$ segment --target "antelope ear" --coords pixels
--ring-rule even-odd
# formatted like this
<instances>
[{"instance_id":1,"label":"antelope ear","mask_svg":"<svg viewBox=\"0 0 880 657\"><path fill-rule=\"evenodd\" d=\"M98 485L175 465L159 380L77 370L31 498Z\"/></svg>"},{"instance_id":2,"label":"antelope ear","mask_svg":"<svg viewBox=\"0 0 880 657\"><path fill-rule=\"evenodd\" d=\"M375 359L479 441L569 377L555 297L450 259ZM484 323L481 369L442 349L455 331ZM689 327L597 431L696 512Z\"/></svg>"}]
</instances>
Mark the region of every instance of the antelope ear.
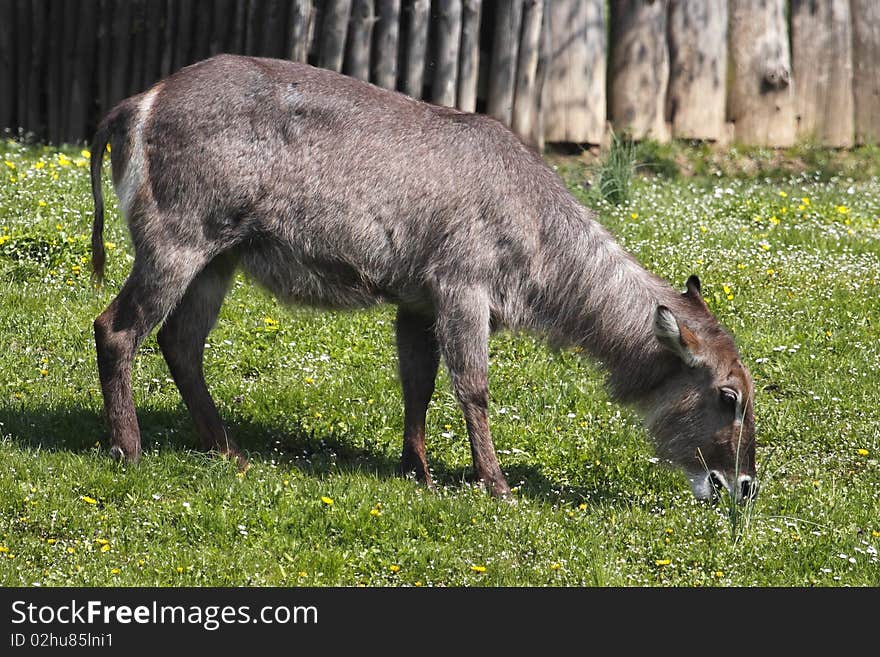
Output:
<instances>
[{"instance_id":1,"label":"antelope ear","mask_svg":"<svg viewBox=\"0 0 880 657\"><path fill-rule=\"evenodd\" d=\"M694 298L702 299L701 290L701 284L700 280L697 275L693 274L686 281L686 294Z\"/></svg>"},{"instance_id":2,"label":"antelope ear","mask_svg":"<svg viewBox=\"0 0 880 657\"><path fill-rule=\"evenodd\" d=\"M671 310L663 305L659 305L655 311L653 327L655 336L663 346L680 357L683 362L690 367L694 367L700 362L696 352L699 345L699 341L696 335L685 326L679 322Z\"/></svg>"}]
</instances>

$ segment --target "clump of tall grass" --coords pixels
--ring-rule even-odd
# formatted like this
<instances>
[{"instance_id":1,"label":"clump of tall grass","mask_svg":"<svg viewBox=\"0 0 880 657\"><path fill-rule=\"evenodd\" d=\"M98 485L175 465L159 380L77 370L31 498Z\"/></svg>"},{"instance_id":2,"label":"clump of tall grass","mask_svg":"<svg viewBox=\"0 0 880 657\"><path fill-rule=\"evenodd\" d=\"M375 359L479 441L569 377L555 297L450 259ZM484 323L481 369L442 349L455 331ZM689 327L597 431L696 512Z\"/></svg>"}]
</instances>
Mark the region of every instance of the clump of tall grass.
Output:
<instances>
[{"instance_id":1,"label":"clump of tall grass","mask_svg":"<svg viewBox=\"0 0 880 657\"><path fill-rule=\"evenodd\" d=\"M637 166L637 160L636 147L632 139L627 135L621 136L612 131L610 148L597 165L595 171L595 187L602 198L615 205L619 205L630 200L632 193L632 180L635 174Z\"/></svg>"}]
</instances>

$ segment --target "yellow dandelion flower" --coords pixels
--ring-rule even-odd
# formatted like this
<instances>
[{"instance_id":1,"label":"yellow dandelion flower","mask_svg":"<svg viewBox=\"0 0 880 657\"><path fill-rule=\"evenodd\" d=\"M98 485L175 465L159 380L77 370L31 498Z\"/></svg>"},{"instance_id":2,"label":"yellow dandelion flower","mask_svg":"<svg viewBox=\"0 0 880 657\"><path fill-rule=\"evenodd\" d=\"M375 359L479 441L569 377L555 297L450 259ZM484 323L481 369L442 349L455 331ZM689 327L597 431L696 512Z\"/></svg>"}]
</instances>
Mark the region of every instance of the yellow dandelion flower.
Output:
<instances>
[{"instance_id":1,"label":"yellow dandelion flower","mask_svg":"<svg viewBox=\"0 0 880 657\"><path fill-rule=\"evenodd\" d=\"M4 163L9 169L14 170L16 169L16 165L15 163L8 160L4 160Z\"/></svg>"},{"instance_id":2,"label":"yellow dandelion flower","mask_svg":"<svg viewBox=\"0 0 880 657\"><path fill-rule=\"evenodd\" d=\"M311 377L305 377L304 381L305 383L310 385L314 383L314 379Z\"/></svg>"},{"instance_id":3,"label":"yellow dandelion flower","mask_svg":"<svg viewBox=\"0 0 880 657\"><path fill-rule=\"evenodd\" d=\"M389 565L389 569L392 573L396 573L400 571L400 566L396 564Z\"/></svg>"},{"instance_id":4,"label":"yellow dandelion flower","mask_svg":"<svg viewBox=\"0 0 880 657\"><path fill-rule=\"evenodd\" d=\"M719 571L715 571L715 576L719 578L723 577L724 575L723 571L717 570Z\"/></svg>"},{"instance_id":5,"label":"yellow dandelion flower","mask_svg":"<svg viewBox=\"0 0 880 657\"><path fill-rule=\"evenodd\" d=\"M486 566L480 565L471 565L470 568L473 571L478 573L482 573L486 572Z\"/></svg>"},{"instance_id":6,"label":"yellow dandelion flower","mask_svg":"<svg viewBox=\"0 0 880 657\"><path fill-rule=\"evenodd\" d=\"M800 204L797 209L802 212L806 210L806 205L802 204Z\"/></svg>"},{"instance_id":7,"label":"yellow dandelion flower","mask_svg":"<svg viewBox=\"0 0 880 657\"><path fill-rule=\"evenodd\" d=\"M61 166L68 166L73 163L72 162L68 157L63 154L58 154L58 164Z\"/></svg>"},{"instance_id":8,"label":"yellow dandelion flower","mask_svg":"<svg viewBox=\"0 0 880 657\"><path fill-rule=\"evenodd\" d=\"M811 201L810 200L808 197L802 197L801 200L802 204L806 206L810 206Z\"/></svg>"},{"instance_id":9,"label":"yellow dandelion flower","mask_svg":"<svg viewBox=\"0 0 880 657\"><path fill-rule=\"evenodd\" d=\"M112 547L108 544L105 544L101 546L100 551L102 552L106 552L110 550L111 548Z\"/></svg>"},{"instance_id":10,"label":"yellow dandelion flower","mask_svg":"<svg viewBox=\"0 0 880 657\"><path fill-rule=\"evenodd\" d=\"M550 569L555 571L561 569L561 564L557 562L555 562L550 565Z\"/></svg>"},{"instance_id":11,"label":"yellow dandelion flower","mask_svg":"<svg viewBox=\"0 0 880 657\"><path fill-rule=\"evenodd\" d=\"M787 198L788 196L788 194L784 191L780 190L778 193L779 196L783 198Z\"/></svg>"},{"instance_id":12,"label":"yellow dandelion flower","mask_svg":"<svg viewBox=\"0 0 880 657\"><path fill-rule=\"evenodd\" d=\"M39 170L44 169L46 165L44 161L38 161L33 165L33 169Z\"/></svg>"},{"instance_id":13,"label":"yellow dandelion flower","mask_svg":"<svg viewBox=\"0 0 880 657\"><path fill-rule=\"evenodd\" d=\"M771 216L769 220L771 224L776 225L778 225L780 222L778 218L774 215L775 216Z\"/></svg>"},{"instance_id":14,"label":"yellow dandelion flower","mask_svg":"<svg viewBox=\"0 0 880 657\"><path fill-rule=\"evenodd\" d=\"M70 547L67 547L66 551L71 554L75 553L75 548L72 546L68 546Z\"/></svg>"},{"instance_id":15,"label":"yellow dandelion flower","mask_svg":"<svg viewBox=\"0 0 880 657\"><path fill-rule=\"evenodd\" d=\"M370 510L370 515L375 517L381 515L381 511L378 509L374 508Z\"/></svg>"},{"instance_id":16,"label":"yellow dandelion flower","mask_svg":"<svg viewBox=\"0 0 880 657\"><path fill-rule=\"evenodd\" d=\"M82 157L87 159L91 157L91 154L89 150L83 150L82 149L81 154Z\"/></svg>"},{"instance_id":17,"label":"yellow dandelion flower","mask_svg":"<svg viewBox=\"0 0 880 657\"><path fill-rule=\"evenodd\" d=\"M701 224L699 228L700 228L700 231L704 233L708 231L708 228L704 225Z\"/></svg>"},{"instance_id":18,"label":"yellow dandelion flower","mask_svg":"<svg viewBox=\"0 0 880 657\"><path fill-rule=\"evenodd\" d=\"M666 566L671 564L671 560L669 559L662 559L658 560L655 560L655 565L660 566Z\"/></svg>"},{"instance_id":19,"label":"yellow dandelion flower","mask_svg":"<svg viewBox=\"0 0 880 657\"><path fill-rule=\"evenodd\" d=\"M414 584L414 586L418 587L422 587L423 585L422 581L416 581Z\"/></svg>"},{"instance_id":20,"label":"yellow dandelion flower","mask_svg":"<svg viewBox=\"0 0 880 657\"><path fill-rule=\"evenodd\" d=\"M334 504L334 500L332 498L325 496L323 496L320 498L322 502L323 503L328 506L332 506Z\"/></svg>"},{"instance_id":21,"label":"yellow dandelion flower","mask_svg":"<svg viewBox=\"0 0 880 657\"><path fill-rule=\"evenodd\" d=\"M38 202L38 206L41 207L47 207L48 203L44 200L39 200Z\"/></svg>"},{"instance_id":22,"label":"yellow dandelion flower","mask_svg":"<svg viewBox=\"0 0 880 657\"><path fill-rule=\"evenodd\" d=\"M863 448L859 448L857 451L858 455L863 456L868 456L869 454L869 450Z\"/></svg>"},{"instance_id":23,"label":"yellow dandelion flower","mask_svg":"<svg viewBox=\"0 0 880 657\"><path fill-rule=\"evenodd\" d=\"M631 213L631 218L634 220L638 218L639 216L639 214L635 212Z\"/></svg>"},{"instance_id":24,"label":"yellow dandelion flower","mask_svg":"<svg viewBox=\"0 0 880 657\"><path fill-rule=\"evenodd\" d=\"M179 566L177 567L176 568L176 572L179 573L183 573L184 569L183 567Z\"/></svg>"},{"instance_id":25,"label":"yellow dandelion flower","mask_svg":"<svg viewBox=\"0 0 880 657\"><path fill-rule=\"evenodd\" d=\"M109 540L101 538L97 538L96 540L95 538L95 542L102 546L105 545L109 544Z\"/></svg>"},{"instance_id":26,"label":"yellow dandelion flower","mask_svg":"<svg viewBox=\"0 0 880 657\"><path fill-rule=\"evenodd\" d=\"M109 250L111 250L115 249L116 245L115 243L111 242L105 242L105 248Z\"/></svg>"},{"instance_id":27,"label":"yellow dandelion flower","mask_svg":"<svg viewBox=\"0 0 880 657\"><path fill-rule=\"evenodd\" d=\"M666 534L673 534L674 530L671 528L666 528L665 531Z\"/></svg>"},{"instance_id":28,"label":"yellow dandelion flower","mask_svg":"<svg viewBox=\"0 0 880 657\"><path fill-rule=\"evenodd\" d=\"M847 206L843 205L840 205L836 206L836 211L840 214L848 214L850 210Z\"/></svg>"},{"instance_id":29,"label":"yellow dandelion flower","mask_svg":"<svg viewBox=\"0 0 880 657\"><path fill-rule=\"evenodd\" d=\"M0 546L0 553L5 553L9 552L9 548L6 546Z\"/></svg>"},{"instance_id":30,"label":"yellow dandelion flower","mask_svg":"<svg viewBox=\"0 0 880 657\"><path fill-rule=\"evenodd\" d=\"M309 574L305 571L299 571L298 573L298 577L303 578L307 577L308 575Z\"/></svg>"},{"instance_id":31,"label":"yellow dandelion flower","mask_svg":"<svg viewBox=\"0 0 880 657\"><path fill-rule=\"evenodd\" d=\"M769 276L774 276L776 273L777 272L773 269L767 269L766 272Z\"/></svg>"},{"instance_id":32,"label":"yellow dandelion flower","mask_svg":"<svg viewBox=\"0 0 880 657\"><path fill-rule=\"evenodd\" d=\"M49 372L45 369L41 369L40 372L41 376L45 377L46 376L47 376Z\"/></svg>"},{"instance_id":33,"label":"yellow dandelion flower","mask_svg":"<svg viewBox=\"0 0 880 657\"><path fill-rule=\"evenodd\" d=\"M97 500L91 497L87 496L81 496L81 500L88 504L92 505L96 505L97 504Z\"/></svg>"},{"instance_id":34,"label":"yellow dandelion flower","mask_svg":"<svg viewBox=\"0 0 880 657\"><path fill-rule=\"evenodd\" d=\"M871 535L875 538L880 538L880 531L872 530Z\"/></svg>"},{"instance_id":35,"label":"yellow dandelion flower","mask_svg":"<svg viewBox=\"0 0 880 657\"><path fill-rule=\"evenodd\" d=\"M583 510L587 509L587 504L585 503L581 503L578 507L579 510Z\"/></svg>"},{"instance_id":36,"label":"yellow dandelion flower","mask_svg":"<svg viewBox=\"0 0 880 657\"><path fill-rule=\"evenodd\" d=\"M117 575L121 572L119 568L114 568L110 571L112 575Z\"/></svg>"}]
</instances>

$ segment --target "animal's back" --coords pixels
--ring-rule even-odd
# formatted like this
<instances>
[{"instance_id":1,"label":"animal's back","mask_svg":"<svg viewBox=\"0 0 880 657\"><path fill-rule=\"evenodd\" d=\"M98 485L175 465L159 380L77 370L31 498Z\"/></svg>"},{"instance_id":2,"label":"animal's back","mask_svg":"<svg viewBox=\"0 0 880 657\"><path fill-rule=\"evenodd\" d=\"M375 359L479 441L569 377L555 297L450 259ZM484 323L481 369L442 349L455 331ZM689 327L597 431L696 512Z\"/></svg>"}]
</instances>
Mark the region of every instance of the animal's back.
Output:
<instances>
[{"instance_id":1,"label":"animal's back","mask_svg":"<svg viewBox=\"0 0 880 657\"><path fill-rule=\"evenodd\" d=\"M384 299L419 305L430 286L452 281L485 283L488 287L509 286L499 275L529 278L546 227L540 224L550 192L565 195L558 179L534 153L494 119L431 105L324 70L285 61L222 55L188 67L164 80L155 90L143 136L152 202L166 221L204 224L207 234L247 236L240 251L242 266L284 299L321 305L357 306Z\"/></svg>"}]
</instances>

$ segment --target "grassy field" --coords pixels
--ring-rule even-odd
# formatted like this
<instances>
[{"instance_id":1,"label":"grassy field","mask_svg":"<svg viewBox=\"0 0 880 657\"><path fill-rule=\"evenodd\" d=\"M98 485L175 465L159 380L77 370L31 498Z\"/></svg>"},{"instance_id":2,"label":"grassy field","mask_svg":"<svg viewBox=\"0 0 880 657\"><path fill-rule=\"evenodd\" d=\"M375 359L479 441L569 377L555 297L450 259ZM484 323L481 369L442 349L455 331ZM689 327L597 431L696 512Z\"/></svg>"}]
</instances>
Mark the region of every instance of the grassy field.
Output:
<instances>
[{"instance_id":1,"label":"grassy field","mask_svg":"<svg viewBox=\"0 0 880 657\"><path fill-rule=\"evenodd\" d=\"M733 523L729 508L694 502L684 477L658 463L634 413L609 401L598 369L571 351L553 352L529 336L500 334L491 341L491 420L500 460L520 503L495 502L467 482L471 460L462 418L442 371L429 416L428 452L440 488L434 493L394 474L401 443L402 409L396 373L392 308L348 314L286 309L244 279L237 279L206 349L206 376L233 437L249 452L252 468L241 474L228 462L194 451L196 436L154 339L147 339L134 366L134 387L146 454L139 467L118 466L108 458L91 323L112 298L132 266L131 244L109 192L108 281L100 291L90 285L88 263L91 207L86 152L0 143L0 551L0 585L329 585L880 586L880 189L877 152L861 151L848 164L813 149L794 170L761 153L734 171L743 154L643 148L647 175L634 181L631 201L615 207L597 198L581 157L551 159L570 187L647 267L681 288L688 274L699 273L709 305L735 336L756 381L760 497Z\"/></svg>"}]
</instances>

